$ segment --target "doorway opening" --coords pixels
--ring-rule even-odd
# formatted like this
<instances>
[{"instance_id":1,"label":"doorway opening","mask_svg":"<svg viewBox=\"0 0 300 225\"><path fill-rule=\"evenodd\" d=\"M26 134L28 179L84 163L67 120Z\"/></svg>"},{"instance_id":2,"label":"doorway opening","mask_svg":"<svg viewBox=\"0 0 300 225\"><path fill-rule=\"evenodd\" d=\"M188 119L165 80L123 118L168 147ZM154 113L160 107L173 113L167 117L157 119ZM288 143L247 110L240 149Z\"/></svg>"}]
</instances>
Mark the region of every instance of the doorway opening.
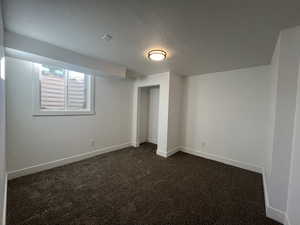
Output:
<instances>
[{"instance_id":1,"label":"doorway opening","mask_svg":"<svg viewBox=\"0 0 300 225\"><path fill-rule=\"evenodd\" d=\"M154 86L140 87L139 94L139 107L138 105L139 111L139 119L138 140L139 144L146 143L146 142L154 144L157 146L158 141L159 115L159 93L160 89L158 85Z\"/></svg>"}]
</instances>

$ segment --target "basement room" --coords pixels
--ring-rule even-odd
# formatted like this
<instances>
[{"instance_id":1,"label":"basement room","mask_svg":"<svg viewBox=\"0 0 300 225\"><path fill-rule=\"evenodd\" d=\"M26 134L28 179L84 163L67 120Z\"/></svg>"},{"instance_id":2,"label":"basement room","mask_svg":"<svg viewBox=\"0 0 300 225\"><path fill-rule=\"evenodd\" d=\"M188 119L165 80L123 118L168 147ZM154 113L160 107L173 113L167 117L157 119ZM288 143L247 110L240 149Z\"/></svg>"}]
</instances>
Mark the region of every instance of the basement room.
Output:
<instances>
[{"instance_id":1,"label":"basement room","mask_svg":"<svg viewBox=\"0 0 300 225\"><path fill-rule=\"evenodd\" d=\"M186 1L172 0L159 1L113 0L0 0L0 225L300 225L300 1L280 1L262 0L242 1L190 0Z\"/></svg>"}]
</instances>

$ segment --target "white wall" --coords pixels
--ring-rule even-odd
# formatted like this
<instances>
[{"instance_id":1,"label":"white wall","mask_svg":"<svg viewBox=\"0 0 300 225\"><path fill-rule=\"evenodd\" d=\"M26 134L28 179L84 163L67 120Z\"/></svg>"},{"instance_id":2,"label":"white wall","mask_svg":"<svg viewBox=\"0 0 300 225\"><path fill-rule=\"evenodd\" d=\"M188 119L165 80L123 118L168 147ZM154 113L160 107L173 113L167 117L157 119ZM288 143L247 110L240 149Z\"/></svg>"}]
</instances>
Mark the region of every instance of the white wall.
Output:
<instances>
[{"instance_id":1,"label":"white wall","mask_svg":"<svg viewBox=\"0 0 300 225\"><path fill-rule=\"evenodd\" d=\"M171 154L175 151L177 151L181 144L181 133L182 129L181 125L182 115L182 107L183 85L183 78L177 74L171 71L170 76L169 98L169 115L168 136L168 150L169 154Z\"/></svg>"},{"instance_id":2,"label":"white wall","mask_svg":"<svg viewBox=\"0 0 300 225\"><path fill-rule=\"evenodd\" d=\"M149 90L149 119L148 132L148 136L147 138L149 142L157 144L158 125L159 116L158 111L159 113L159 87L150 87Z\"/></svg>"},{"instance_id":3,"label":"white wall","mask_svg":"<svg viewBox=\"0 0 300 225\"><path fill-rule=\"evenodd\" d=\"M265 151L269 146L269 128L271 124L270 116L271 112L271 79L270 66L260 66L251 68L203 75L186 77L184 82L183 119L183 138L182 143L184 147L192 151L201 152L236 161L256 167L260 167L264 166Z\"/></svg>"},{"instance_id":4,"label":"white wall","mask_svg":"<svg viewBox=\"0 0 300 225\"><path fill-rule=\"evenodd\" d=\"M8 170L12 171L68 157L111 146L129 143L131 139L132 99L133 83L129 81L96 77L95 80L95 105L96 115L88 116L50 116L32 117L32 104L33 66L30 62L7 57L7 128ZM92 138L95 142L95 148L89 144Z\"/></svg>"},{"instance_id":5,"label":"white wall","mask_svg":"<svg viewBox=\"0 0 300 225\"><path fill-rule=\"evenodd\" d=\"M273 142L272 160L271 171L268 178L268 192L270 207L275 209L279 214L279 220L283 220L284 214L287 209L288 186L289 182L289 174L291 162L291 154L293 146L293 140L295 121L296 100L297 90L298 72L300 57L300 27L297 27L281 31L280 35L273 58L275 62L272 66L273 75L277 81L275 117L275 124Z\"/></svg>"},{"instance_id":6,"label":"white wall","mask_svg":"<svg viewBox=\"0 0 300 225\"><path fill-rule=\"evenodd\" d=\"M298 78L298 86L297 103L295 121L294 133L293 142L293 149L291 159L290 176L289 189L287 205L287 214L289 222L290 223L286 225L296 225L300 224L299 204L300 200L300 87L300 75ZM300 68L298 73L299 75L300 73Z\"/></svg>"},{"instance_id":7,"label":"white wall","mask_svg":"<svg viewBox=\"0 0 300 225\"><path fill-rule=\"evenodd\" d=\"M270 178L272 169L273 145L274 147L274 135L275 125L276 113L277 83L278 79L279 63L280 43L280 36L278 40L279 41L277 41L273 55L271 62L271 77L272 77L271 81L272 85L271 94L272 98L271 99L271 113L270 117L271 121L271 125L269 131L269 147L266 149L265 164L265 175L266 183L267 187L265 188L269 189Z\"/></svg>"},{"instance_id":8,"label":"white wall","mask_svg":"<svg viewBox=\"0 0 300 225\"><path fill-rule=\"evenodd\" d=\"M2 5L0 1L0 61L3 64L0 63L0 224L5 224L5 220L6 188L6 168L5 135L5 125L6 121L5 116L5 78L4 59L3 38L3 33L2 12Z\"/></svg>"}]
</instances>

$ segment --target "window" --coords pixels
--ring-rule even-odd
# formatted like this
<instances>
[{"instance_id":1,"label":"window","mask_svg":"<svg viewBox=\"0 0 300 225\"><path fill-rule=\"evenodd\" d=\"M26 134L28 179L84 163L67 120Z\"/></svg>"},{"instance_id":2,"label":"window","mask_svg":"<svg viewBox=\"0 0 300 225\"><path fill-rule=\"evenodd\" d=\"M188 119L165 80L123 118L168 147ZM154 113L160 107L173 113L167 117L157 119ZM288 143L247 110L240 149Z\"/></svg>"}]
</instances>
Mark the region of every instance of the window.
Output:
<instances>
[{"instance_id":1,"label":"window","mask_svg":"<svg viewBox=\"0 0 300 225\"><path fill-rule=\"evenodd\" d=\"M35 87L34 115L59 115L94 114L94 98L93 77L83 73L65 69L60 67L39 64L35 64L35 68L36 72L35 77Z\"/></svg>"}]
</instances>

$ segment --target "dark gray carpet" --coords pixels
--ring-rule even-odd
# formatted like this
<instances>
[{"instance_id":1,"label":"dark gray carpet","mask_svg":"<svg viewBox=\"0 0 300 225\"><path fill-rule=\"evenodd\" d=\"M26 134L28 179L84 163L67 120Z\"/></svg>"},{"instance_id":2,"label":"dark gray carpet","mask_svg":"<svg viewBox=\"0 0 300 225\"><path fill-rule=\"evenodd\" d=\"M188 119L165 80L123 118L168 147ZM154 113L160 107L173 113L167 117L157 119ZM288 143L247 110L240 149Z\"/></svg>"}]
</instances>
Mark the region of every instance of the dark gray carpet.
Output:
<instances>
[{"instance_id":1,"label":"dark gray carpet","mask_svg":"<svg viewBox=\"0 0 300 225\"><path fill-rule=\"evenodd\" d=\"M8 188L8 225L37 225L41 224L54 225L102 225L111 224L150 225L154 224L162 225L279 225L265 216L263 189L261 175L251 172L180 152L167 159L161 158L154 153L156 146L151 144L144 144L139 148L127 148L123 150L98 156L87 160L9 181Z\"/></svg>"}]
</instances>

